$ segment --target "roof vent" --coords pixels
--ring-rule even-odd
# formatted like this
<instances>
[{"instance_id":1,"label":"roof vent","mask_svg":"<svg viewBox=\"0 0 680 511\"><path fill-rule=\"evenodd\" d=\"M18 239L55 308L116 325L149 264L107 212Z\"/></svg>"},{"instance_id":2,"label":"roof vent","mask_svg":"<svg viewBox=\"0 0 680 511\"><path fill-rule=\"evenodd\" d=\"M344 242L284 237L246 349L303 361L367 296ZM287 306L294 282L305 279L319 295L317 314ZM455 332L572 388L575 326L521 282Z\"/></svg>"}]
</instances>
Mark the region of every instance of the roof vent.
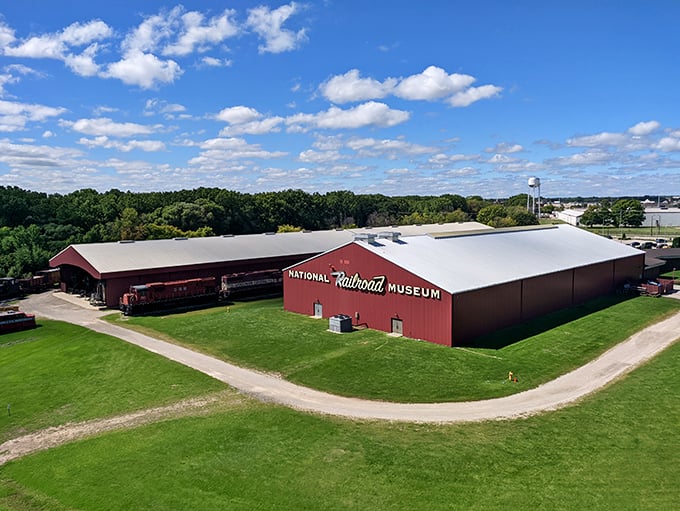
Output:
<instances>
[{"instance_id":1,"label":"roof vent","mask_svg":"<svg viewBox=\"0 0 680 511\"><path fill-rule=\"evenodd\" d=\"M374 242L376 238L376 234L362 233L358 234L354 234L354 241L361 241L363 242L370 243Z\"/></svg>"},{"instance_id":2,"label":"roof vent","mask_svg":"<svg viewBox=\"0 0 680 511\"><path fill-rule=\"evenodd\" d=\"M117 243L124 244L128 244L133 243L136 241L134 240L129 240L125 239L127 240L121 240Z\"/></svg>"},{"instance_id":3,"label":"roof vent","mask_svg":"<svg viewBox=\"0 0 680 511\"><path fill-rule=\"evenodd\" d=\"M277 234L276 233L272 231L270 232L265 232L264 234L269 236Z\"/></svg>"},{"instance_id":4,"label":"roof vent","mask_svg":"<svg viewBox=\"0 0 680 511\"><path fill-rule=\"evenodd\" d=\"M186 237L175 237L174 240L179 241L188 240L188 238Z\"/></svg>"},{"instance_id":5,"label":"roof vent","mask_svg":"<svg viewBox=\"0 0 680 511\"><path fill-rule=\"evenodd\" d=\"M311 233L312 231L308 229L303 229L302 232L305 233Z\"/></svg>"},{"instance_id":6,"label":"roof vent","mask_svg":"<svg viewBox=\"0 0 680 511\"><path fill-rule=\"evenodd\" d=\"M378 233L378 238L385 239L395 242L399 240L401 233L396 231L384 231L386 232L382 232Z\"/></svg>"},{"instance_id":7,"label":"roof vent","mask_svg":"<svg viewBox=\"0 0 680 511\"><path fill-rule=\"evenodd\" d=\"M225 234L221 236L224 238L229 238L234 237L234 234Z\"/></svg>"}]
</instances>

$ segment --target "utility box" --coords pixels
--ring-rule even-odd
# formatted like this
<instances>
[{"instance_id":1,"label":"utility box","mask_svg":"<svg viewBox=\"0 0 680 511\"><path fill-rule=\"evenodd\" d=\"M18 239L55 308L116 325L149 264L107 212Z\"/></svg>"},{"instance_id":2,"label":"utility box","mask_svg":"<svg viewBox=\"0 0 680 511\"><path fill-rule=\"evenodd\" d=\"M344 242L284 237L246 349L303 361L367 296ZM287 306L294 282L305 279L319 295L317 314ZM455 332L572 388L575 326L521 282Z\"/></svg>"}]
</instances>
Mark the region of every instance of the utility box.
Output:
<instances>
[{"instance_id":1,"label":"utility box","mask_svg":"<svg viewBox=\"0 0 680 511\"><path fill-rule=\"evenodd\" d=\"M352 320L350 316L342 314L338 314L330 317L329 320L329 330L332 332L336 332L340 333L351 332L353 329L352 324Z\"/></svg>"}]
</instances>

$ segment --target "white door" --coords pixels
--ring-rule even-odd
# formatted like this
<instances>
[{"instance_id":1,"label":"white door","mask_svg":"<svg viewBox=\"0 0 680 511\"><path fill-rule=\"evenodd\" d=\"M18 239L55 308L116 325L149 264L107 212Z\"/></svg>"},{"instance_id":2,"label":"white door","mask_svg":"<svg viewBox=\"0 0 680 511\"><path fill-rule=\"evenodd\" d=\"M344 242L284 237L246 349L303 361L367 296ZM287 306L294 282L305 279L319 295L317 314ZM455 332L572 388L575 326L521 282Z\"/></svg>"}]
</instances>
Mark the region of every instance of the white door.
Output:
<instances>
[{"instance_id":1,"label":"white door","mask_svg":"<svg viewBox=\"0 0 680 511\"><path fill-rule=\"evenodd\" d=\"M392 333L400 335L403 335L403 321L400 319L392 318L391 321L392 328L391 329Z\"/></svg>"}]
</instances>

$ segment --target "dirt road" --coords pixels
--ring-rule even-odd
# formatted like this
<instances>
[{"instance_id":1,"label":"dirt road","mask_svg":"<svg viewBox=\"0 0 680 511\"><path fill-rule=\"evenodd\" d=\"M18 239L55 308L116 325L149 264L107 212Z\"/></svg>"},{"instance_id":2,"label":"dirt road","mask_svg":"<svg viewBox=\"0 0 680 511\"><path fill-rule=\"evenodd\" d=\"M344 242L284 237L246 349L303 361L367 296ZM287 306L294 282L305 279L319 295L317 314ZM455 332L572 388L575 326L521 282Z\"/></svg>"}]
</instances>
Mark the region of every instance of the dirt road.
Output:
<instances>
[{"instance_id":1,"label":"dirt road","mask_svg":"<svg viewBox=\"0 0 680 511\"><path fill-rule=\"evenodd\" d=\"M99 320L102 312L72 303L72 298L61 293L48 293L30 297L22 303L22 308L39 316L78 324L99 332L111 335L193 368L222 381L242 392L264 401L273 402L301 410L350 418L416 422L445 423L508 419L527 416L563 407L599 389L648 360L675 342L680 335L680 314L642 330L589 363L552 381L530 390L510 396L482 401L422 404L411 404L371 401L337 396L296 385L272 375L245 369L211 357Z\"/></svg>"}]
</instances>

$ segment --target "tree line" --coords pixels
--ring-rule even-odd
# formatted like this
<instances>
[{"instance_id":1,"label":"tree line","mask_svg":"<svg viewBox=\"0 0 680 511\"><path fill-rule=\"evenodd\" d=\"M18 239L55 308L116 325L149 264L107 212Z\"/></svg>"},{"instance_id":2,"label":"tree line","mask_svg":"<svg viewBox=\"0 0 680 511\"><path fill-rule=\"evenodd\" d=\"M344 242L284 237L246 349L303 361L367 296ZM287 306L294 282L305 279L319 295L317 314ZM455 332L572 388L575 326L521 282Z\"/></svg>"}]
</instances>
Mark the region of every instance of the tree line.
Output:
<instances>
[{"instance_id":1,"label":"tree line","mask_svg":"<svg viewBox=\"0 0 680 511\"><path fill-rule=\"evenodd\" d=\"M180 236L195 237L228 234L247 234L305 229L314 230L450 222L478 221L496 227L536 224L538 219L526 210L526 194L517 195L502 202L487 200L479 196L465 197L453 194L434 196L403 196L393 197L376 194L355 194L349 191L335 191L321 194L292 189L282 191L251 194L217 188L141 193L112 190L105 192L85 188L68 194L49 194L0 185L0 276L26 277L38 270L47 268L49 259L70 244L171 238Z\"/></svg>"}]
</instances>

